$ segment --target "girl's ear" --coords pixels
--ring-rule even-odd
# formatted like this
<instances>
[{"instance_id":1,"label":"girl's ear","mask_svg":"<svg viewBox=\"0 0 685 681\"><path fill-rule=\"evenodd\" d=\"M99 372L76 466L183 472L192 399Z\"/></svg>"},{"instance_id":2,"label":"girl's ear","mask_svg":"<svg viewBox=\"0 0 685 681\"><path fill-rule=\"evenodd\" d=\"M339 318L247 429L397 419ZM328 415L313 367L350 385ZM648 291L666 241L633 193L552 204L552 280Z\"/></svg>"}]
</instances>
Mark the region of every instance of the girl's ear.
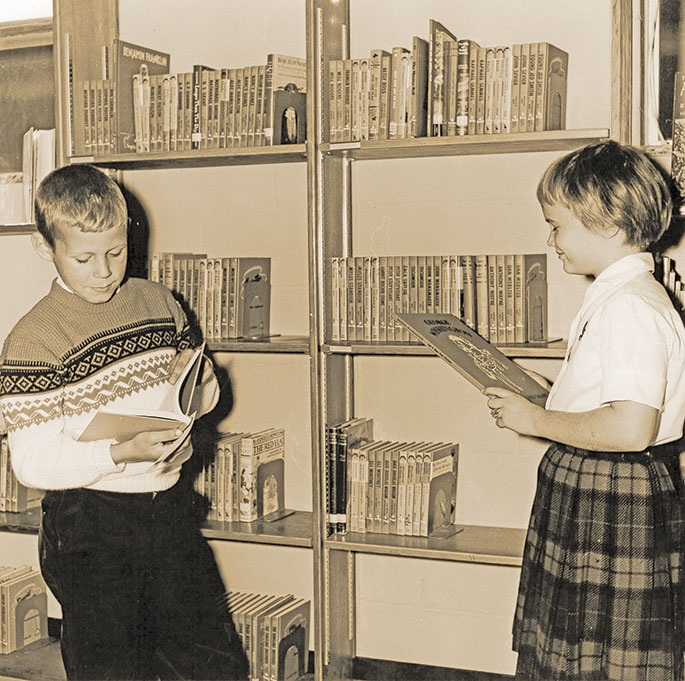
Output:
<instances>
[{"instance_id":1,"label":"girl's ear","mask_svg":"<svg viewBox=\"0 0 685 681\"><path fill-rule=\"evenodd\" d=\"M53 261L53 250L40 233L34 232L31 236L32 245L37 254L43 259L47 261Z\"/></svg>"}]
</instances>

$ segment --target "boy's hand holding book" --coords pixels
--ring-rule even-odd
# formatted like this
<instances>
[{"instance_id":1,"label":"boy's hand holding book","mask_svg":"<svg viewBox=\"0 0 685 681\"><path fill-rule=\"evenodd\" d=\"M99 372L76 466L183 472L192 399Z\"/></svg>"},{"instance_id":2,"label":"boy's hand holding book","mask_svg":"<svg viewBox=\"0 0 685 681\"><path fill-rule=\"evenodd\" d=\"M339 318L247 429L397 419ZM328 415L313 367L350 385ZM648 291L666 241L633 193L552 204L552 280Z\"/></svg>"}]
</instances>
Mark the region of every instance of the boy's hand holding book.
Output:
<instances>
[{"instance_id":1,"label":"boy's hand holding book","mask_svg":"<svg viewBox=\"0 0 685 681\"><path fill-rule=\"evenodd\" d=\"M202 372L202 381L208 380L207 375L212 373L211 363L204 361L204 343L196 349L185 350L177 354L170 364L169 375L170 390L160 409L115 409L101 408L77 439L84 441L103 439L114 439L116 443L111 446L110 455L115 463L150 461L155 462L166 460L186 441L195 419L196 407L194 400L199 377Z\"/></svg>"},{"instance_id":2,"label":"boy's hand holding book","mask_svg":"<svg viewBox=\"0 0 685 681\"><path fill-rule=\"evenodd\" d=\"M169 445L179 438L184 431L180 428L170 430L158 431L145 431L140 433L128 440L112 444L110 448L110 455L114 463L119 464L123 463L152 462L159 460L165 453Z\"/></svg>"}]
</instances>

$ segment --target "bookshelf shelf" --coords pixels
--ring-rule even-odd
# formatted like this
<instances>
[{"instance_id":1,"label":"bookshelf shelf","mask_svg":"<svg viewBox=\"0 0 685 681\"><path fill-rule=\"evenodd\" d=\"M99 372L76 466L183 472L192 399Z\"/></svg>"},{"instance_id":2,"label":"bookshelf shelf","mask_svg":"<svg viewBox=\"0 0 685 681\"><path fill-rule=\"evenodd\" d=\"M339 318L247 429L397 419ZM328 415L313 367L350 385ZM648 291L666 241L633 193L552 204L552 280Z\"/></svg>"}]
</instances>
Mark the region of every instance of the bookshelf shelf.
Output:
<instances>
[{"instance_id":1,"label":"bookshelf shelf","mask_svg":"<svg viewBox=\"0 0 685 681\"><path fill-rule=\"evenodd\" d=\"M581 146L609 138L609 129L586 129L488 135L453 137L432 137L405 139L321 144L321 150L325 153L357 160L368 160L470 155L497 154L571 150Z\"/></svg>"},{"instance_id":2,"label":"bookshelf shelf","mask_svg":"<svg viewBox=\"0 0 685 681\"><path fill-rule=\"evenodd\" d=\"M208 342L209 349L215 352L231 352L278 353L307 354L309 351L309 338L305 336L274 336L269 338L260 340L243 340L221 341Z\"/></svg>"},{"instance_id":3,"label":"bookshelf shelf","mask_svg":"<svg viewBox=\"0 0 685 681\"><path fill-rule=\"evenodd\" d=\"M433 352L424 345L416 343L376 343L354 342L350 341L343 344L325 343L322 347L322 352L330 354L365 355L391 355L414 356L434 356ZM497 348L506 356L514 358L530 358L563 359L565 355L567 344L566 340L556 340L546 344L534 345L501 345Z\"/></svg>"},{"instance_id":4,"label":"bookshelf shelf","mask_svg":"<svg viewBox=\"0 0 685 681\"><path fill-rule=\"evenodd\" d=\"M204 149L175 152L140 153L93 156L77 156L69 158L70 164L90 164L98 166L119 169L159 169L268 164L306 162L305 144L296 145L278 145L266 147L255 147L216 149Z\"/></svg>"},{"instance_id":5,"label":"bookshelf shelf","mask_svg":"<svg viewBox=\"0 0 685 681\"><path fill-rule=\"evenodd\" d=\"M0 236L5 235L17 235L30 234L36 231L35 225L31 223L23 223L21 224L0 224Z\"/></svg>"},{"instance_id":6,"label":"bookshelf shelf","mask_svg":"<svg viewBox=\"0 0 685 681\"><path fill-rule=\"evenodd\" d=\"M456 562L479 563L517 567L521 565L526 531L522 529L468 525L455 525L460 532L447 538L406 537L393 535L352 533L327 539L325 543L327 548L331 550L402 557L442 560Z\"/></svg>"},{"instance_id":7,"label":"bookshelf shelf","mask_svg":"<svg viewBox=\"0 0 685 681\"><path fill-rule=\"evenodd\" d=\"M256 544L268 544L312 548L312 516L311 512L297 511L281 520L269 523L259 520L247 523L206 520L203 526L203 534L210 539L246 542ZM37 507L22 513L0 513L0 532L10 532L28 534L37 534L40 525L41 509Z\"/></svg>"},{"instance_id":8,"label":"bookshelf shelf","mask_svg":"<svg viewBox=\"0 0 685 681\"><path fill-rule=\"evenodd\" d=\"M257 520L250 523L230 522L211 520L206 521L202 532L208 539L214 539L310 548L312 547L312 516L311 512L296 511L295 513L275 522L266 522L262 520Z\"/></svg>"}]
</instances>

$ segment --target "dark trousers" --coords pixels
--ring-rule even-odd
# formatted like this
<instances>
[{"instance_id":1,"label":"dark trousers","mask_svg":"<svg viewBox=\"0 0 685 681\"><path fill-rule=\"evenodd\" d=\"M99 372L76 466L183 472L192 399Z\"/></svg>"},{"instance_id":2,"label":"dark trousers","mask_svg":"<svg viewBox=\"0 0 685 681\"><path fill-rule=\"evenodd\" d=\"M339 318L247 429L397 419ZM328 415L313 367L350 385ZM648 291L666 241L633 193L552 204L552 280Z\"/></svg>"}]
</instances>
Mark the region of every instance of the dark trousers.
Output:
<instances>
[{"instance_id":1,"label":"dark trousers","mask_svg":"<svg viewBox=\"0 0 685 681\"><path fill-rule=\"evenodd\" d=\"M154 494L124 494L79 489L48 492L44 498L40 542L40 558L43 575L61 605L63 614L61 641L63 661L69 679L141 680L146 679L246 679L249 667L223 598L225 590L209 545L199 530L201 519L189 482L182 480L170 490Z\"/></svg>"}]
</instances>

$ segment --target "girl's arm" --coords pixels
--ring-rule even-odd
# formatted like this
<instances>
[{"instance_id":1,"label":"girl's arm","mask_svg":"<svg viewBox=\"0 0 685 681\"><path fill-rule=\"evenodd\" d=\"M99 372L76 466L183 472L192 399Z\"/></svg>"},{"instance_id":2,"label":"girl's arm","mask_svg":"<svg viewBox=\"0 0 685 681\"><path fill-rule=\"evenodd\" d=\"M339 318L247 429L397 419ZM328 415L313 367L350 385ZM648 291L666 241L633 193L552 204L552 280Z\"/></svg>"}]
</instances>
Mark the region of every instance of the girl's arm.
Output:
<instances>
[{"instance_id":1,"label":"girl's arm","mask_svg":"<svg viewBox=\"0 0 685 681\"><path fill-rule=\"evenodd\" d=\"M488 397L488 407L495 412L497 427L510 429L520 434L536 437L594 451L641 451L652 445L657 435L659 420L659 411L653 407L630 401L616 401L592 410L578 413L547 410L510 391L499 388L488 388L484 392Z\"/></svg>"}]
</instances>

